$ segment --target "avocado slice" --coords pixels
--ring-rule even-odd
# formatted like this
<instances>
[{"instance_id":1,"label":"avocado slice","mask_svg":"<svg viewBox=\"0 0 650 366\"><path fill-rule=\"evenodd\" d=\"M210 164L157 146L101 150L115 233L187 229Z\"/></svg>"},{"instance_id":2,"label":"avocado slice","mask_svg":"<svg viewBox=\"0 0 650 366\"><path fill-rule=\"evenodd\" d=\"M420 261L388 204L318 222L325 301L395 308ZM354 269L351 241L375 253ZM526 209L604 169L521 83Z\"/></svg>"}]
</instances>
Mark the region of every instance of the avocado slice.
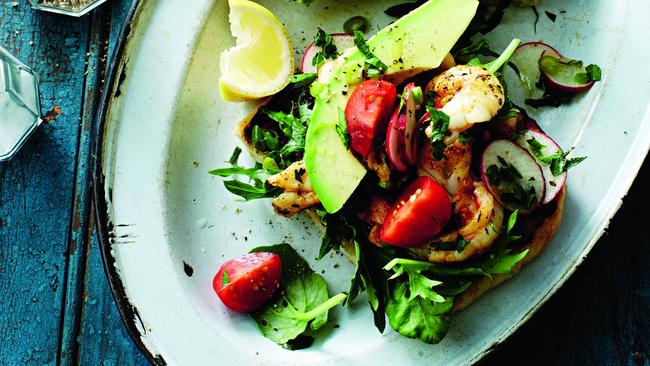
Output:
<instances>
[{"instance_id":1,"label":"avocado slice","mask_svg":"<svg viewBox=\"0 0 650 366\"><path fill-rule=\"evenodd\" d=\"M311 90L316 100L306 137L304 158L311 183L324 208L330 213L338 211L352 194L366 173L366 169L343 144L336 130L340 110L344 110L348 96L357 84L362 81L360 75L364 60L363 54L355 48L342 55L334 62L337 66L333 75L329 80L319 80ZM373 53L389 67L383 77L398 83L418 73L438 67L467 27L474 16L478 5L478 0L431 0L380 31L366 42Z\"/></svg>"}]
</instances>

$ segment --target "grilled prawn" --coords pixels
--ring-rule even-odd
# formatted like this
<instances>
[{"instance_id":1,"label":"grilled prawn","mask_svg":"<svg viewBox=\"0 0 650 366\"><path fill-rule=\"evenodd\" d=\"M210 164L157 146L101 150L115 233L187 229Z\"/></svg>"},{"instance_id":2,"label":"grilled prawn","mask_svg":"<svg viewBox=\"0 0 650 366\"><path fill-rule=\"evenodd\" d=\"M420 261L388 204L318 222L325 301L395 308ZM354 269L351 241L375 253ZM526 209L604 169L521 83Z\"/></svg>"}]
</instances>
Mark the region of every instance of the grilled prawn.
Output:
<instances>
[{"instance_id":1,"label":"grilled prawn","mask_svg":"<svg viewBox=\"0 0 650 366\"><path fill-rule=\"evenodd\" d=\"M435 77L430 84L434 95L435 107L450 116L449 131L454 132L461 132L470 128L473 124L490 121L496 115L503 105L505 100L503 87L496 76L481 66L458 65L449 69ZM427 136L431 136L431 126L426 131Z\"/></svg>"},{"instance_id":2,"label":"grilled prawn","mask_svg":"<svg viewBox=\"0 0 650 366\"><path fill-rule=\"evenodd\" d=\"M284 189L284 192L274 199L273 198L272 204L275 210L281 215L289 217L305 209L320 203L318 198L311 185L305 166L304 161L299 161L292 164L281 172L271 176L266 181L273 186Z\"/></svg>"}]
</instances>

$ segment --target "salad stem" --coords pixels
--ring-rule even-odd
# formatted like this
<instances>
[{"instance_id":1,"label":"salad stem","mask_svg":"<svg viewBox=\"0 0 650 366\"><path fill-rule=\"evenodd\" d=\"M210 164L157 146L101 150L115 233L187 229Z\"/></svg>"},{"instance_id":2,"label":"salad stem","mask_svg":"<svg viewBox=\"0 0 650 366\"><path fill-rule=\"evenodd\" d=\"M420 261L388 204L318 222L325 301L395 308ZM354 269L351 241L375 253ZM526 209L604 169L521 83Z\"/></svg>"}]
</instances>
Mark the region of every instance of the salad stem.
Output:
<instances>
[{"instance_id":1,"label":"salad stem","mask_svg":"<svg viewBox=\"0 0 650 366\"><path fill-rule=\"evenodd\" d=\"M347 295L343 293L339 293L321 304L315 308L307 312L300 315L300 319L311 319L315 318L337 305L347 297Z\"/></svg>"},{"instance_id":2,"label":"salad stem","mask_svg":"<svg viewBox=\"0 0 650 366\"><path fill-rule=\"evenodd\" d=\"M491 73L495 74L494 73L502 67L510 58L521 42L521 40L514 38L500 56L496 59L489 63L483 66Z\"/></svg>"}]
</instances>

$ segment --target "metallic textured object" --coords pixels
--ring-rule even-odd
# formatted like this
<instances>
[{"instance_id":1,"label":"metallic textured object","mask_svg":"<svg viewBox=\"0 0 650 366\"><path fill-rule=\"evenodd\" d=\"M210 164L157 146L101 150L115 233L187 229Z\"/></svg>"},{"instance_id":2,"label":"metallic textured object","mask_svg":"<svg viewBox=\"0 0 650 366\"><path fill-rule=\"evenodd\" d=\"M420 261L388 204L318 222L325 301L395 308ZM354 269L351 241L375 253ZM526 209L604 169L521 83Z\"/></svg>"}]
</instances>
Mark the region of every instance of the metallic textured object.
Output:
<instances>
[{"instance_id":1,"label":"metallic textured object","mask_svg":"<svg viewBox=\"0 0 650 366\"><path fill-rule=\"evenodd\" d=\"M40 10L78 17L83 16L108 0L29 0L31 7L35 9Z\"/></svg>"},{"instance_id":2,"label":"metallic textured object","mask_svg":"<svg viewBox=\"0 0 650 366\"><path fill-rule=\"evenodd\" d=\"M14 156L27 139L42 122L40 115L40 102L38 86L38 77L31 68L21 62L0 46L0 161L7 160Z\"/></svg>"}]
</instances>

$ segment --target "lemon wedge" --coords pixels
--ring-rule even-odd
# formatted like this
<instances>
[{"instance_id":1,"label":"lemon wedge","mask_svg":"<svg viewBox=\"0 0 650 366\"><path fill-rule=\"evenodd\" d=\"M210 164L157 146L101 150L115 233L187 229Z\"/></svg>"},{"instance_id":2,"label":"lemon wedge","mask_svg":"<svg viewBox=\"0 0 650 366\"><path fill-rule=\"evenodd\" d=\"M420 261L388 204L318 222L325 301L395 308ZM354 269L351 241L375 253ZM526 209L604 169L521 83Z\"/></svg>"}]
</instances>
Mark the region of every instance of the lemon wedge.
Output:
<instances>
[{"instance_id":1,"label":"lemon wedge","mask_svg":"<svg viewBox=\"0 0 650 366\"><path fill-rule=\"evenodd\" d=\"M284 26L269 10L260 5L248 0L229 0L230 12L229 17L231 32L236 39L236 45L228 49L221 54L220 63L221 76L219 80L219 86L222 98L227 101L245 101L258 99L278 92L288 84L294 68L293 49L292 43Z\"/></svg>"}]
</instances>

